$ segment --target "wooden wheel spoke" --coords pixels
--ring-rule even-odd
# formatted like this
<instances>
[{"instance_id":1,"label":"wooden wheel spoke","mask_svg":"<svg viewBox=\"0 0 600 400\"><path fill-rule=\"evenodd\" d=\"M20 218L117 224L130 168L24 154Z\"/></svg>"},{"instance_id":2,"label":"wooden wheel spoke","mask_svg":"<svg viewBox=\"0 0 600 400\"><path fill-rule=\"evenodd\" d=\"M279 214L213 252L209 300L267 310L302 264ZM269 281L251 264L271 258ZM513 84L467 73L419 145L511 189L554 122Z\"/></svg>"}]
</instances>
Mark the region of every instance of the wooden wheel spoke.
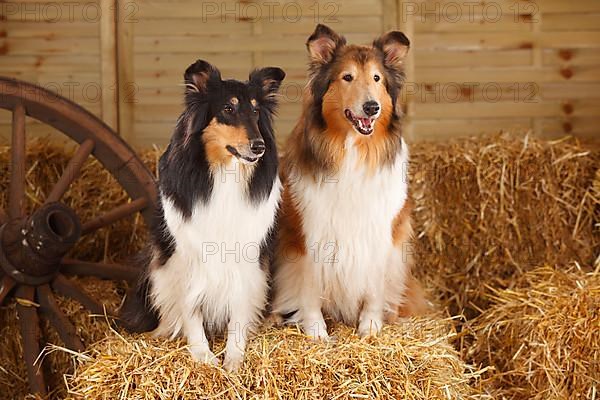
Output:
<instances>
[{"instance_id":1,"label":"wooden wheel spoke","mask_svg":"<svg viewBox=\"0 0 600 400\"><path fill-rule=\"evenodd\" d=\"M61 263L61 272L69 274L84 276L92 276L103 279L124 280L131 282L133 282L140 272L139 268L124 265L116 264L94 263L71 259L64 259Z\"/></svg>"},{"instance_id":2,"label":"wooden wheel spoke","mask_svg":"<svg viewBox=\"0 0 600 400\"><path fill-rule=\"evenodd\" d=\"M80 352L84 350L83 344L77 335L76 330L64 313L60 309L55 299L48 284L37 287L38 301L40 305L40 310L45 315L46 315L52 326L55 328L64 344L71 349Z\"/></svg>"},{"instance_id":3,"label":"wooden wheel spoke","mask_svg":"<svg viewBox=\"0 0 600 400\"><path fill-rule=\"evenodd\" d=\"M102 305L92 298L76 283L71 281L62 275L58 275L52 283L52 288L58 293L66 297L72 298L80 303L94 314L99 315L104 315L104 309Z\"/></svg>"},{"instance_id":4,"label":"wooden wheel spoke","mask_svg":"<svg viewBox=\"0 0 600 400\"><path fill-rule=\"evenodd\" d=\"M142 197L134 200L126 204L117 207L111 211L103 215L86 222L82 227L82 235L88 234L98 229L109 225L119 220L135 213L145 208L149 204L147 199Z\"/></svg>"},{"instance_id":5,"label":"wooden wheel spoke","mask_svg":"<svg viewBox=\"0 0 600 400\"><path fill-rule=\"evenodd\" d=\"M19 103L13 110L12 119L11 159L11 173L9 189L8 214L10 218L18 218L23 216L24 207L25 191L26 157L25 117L25 110L23 105Z\"/></svg>"},{"instance_id":6,"label":"wooden wheel spoke","mask_svg":"<svg viewBox=\"0 0 600 400\"><path fill-rule=\"evenodd\" d=\"M77 179L86 160L93 151L95 144L92 139L86 139L79 147L71 159L57 182L52 189L45 202L47 203L59 201L66 192L75 179Z\"/></svg>"},{"instance_id":7,"label":"wooden wheel spoke","mask_svg":"<svg viewBox=\"0 0 600 400\"><path fill-rule=\"evenodd\" d=\"M23 355L26 364L29 384L31 391L45 396L47 392L42 371L39 365L36 365L36 361L40 353L40 343L41 333L38 316L34 301L35 295L35 289L31 286L21 286L16 290L17 308L23 343Z\"/></svg>"},{"instance_id":8,"label":"wooden wheel spoke","mask_svg":"<svg viewBox=\"0 0 600 400\"><path fill-rule=\"evenodd\" d=\"M12 290L15 287L16 283L13 279L8 276L1 273L0 274L0 305L2 304L4 300L9 294Z\"/></svg>"}]
</instances>

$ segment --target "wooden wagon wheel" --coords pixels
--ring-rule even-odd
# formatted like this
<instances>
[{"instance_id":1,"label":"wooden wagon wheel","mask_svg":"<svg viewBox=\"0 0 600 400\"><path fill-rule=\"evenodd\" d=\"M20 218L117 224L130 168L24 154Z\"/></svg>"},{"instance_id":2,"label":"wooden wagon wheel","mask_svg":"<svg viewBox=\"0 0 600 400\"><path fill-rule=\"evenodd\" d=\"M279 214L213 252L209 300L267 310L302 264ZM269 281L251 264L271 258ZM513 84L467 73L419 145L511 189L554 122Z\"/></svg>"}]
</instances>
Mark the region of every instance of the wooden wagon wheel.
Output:
<instances>
[{"instance_id":1,"label":"wooden wagon wheel","mask_svg":"<svg viewBox=\"0 0 600 400\"><path fill-rule=\"evenodd\" d=\"M33 393L46 394L47 389L41 369L34 363L40 352L41 331L38 312L43 312L66 346L77 351L83 351L83 345L76 334L76 329L58 307L53 292L77 300L94 314L103 314L103 306L86 294L78 285L66 278L65 274L85 275L109 279L131 279L138 273L134 267L88 262L63 258L75 245L80 237L140 211L146 222L150 220L156 196L155 182L152 175L130 147L99 119L76 104L47 90L31 84L11 79L0 77L0 108L12 110L12 128L10 178L7 210L0 209L0 304L12 296L17 300L17 308L30 389ZM26 116L34 118L60 131L80 144L42 206L26 215L25 210L26 137L25 128ZM91 220L81 223L75 211L60 201L77 176L85 161L93 155L112 175L126 191L131 201Z\"/></svg>"}]
</instances>

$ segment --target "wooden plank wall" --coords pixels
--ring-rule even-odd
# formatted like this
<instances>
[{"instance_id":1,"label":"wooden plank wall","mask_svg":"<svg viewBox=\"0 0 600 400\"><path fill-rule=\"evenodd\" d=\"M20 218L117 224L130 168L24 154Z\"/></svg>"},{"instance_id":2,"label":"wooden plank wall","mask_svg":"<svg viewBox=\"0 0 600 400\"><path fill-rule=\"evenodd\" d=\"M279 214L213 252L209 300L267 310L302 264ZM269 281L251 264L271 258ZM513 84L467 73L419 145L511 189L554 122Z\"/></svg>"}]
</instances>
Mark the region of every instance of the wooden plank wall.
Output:
<instances>
[{"instance_id":1,"label":"wooden plank wall","mask_svg":"<svg viewBox=\"0 0 600 400\"><path fill-rule=\"evenodd\" d=\"M113 126L117 112L116 103L113 99L116 93L115 78L110 76L107 71L116 70L115 56L111 54L110 40L114 43L114 34L112 40L108 31L104 33L105 40L101 40L101 34L111 19L109 12L111 0L85 0L74 2L63 2L51 0L8 0L0 2L0 74L35 83L60 94L78 103ZM54 134L50 128L28 118L27 123L27 133L32 136ZM11 113L0 110L0 137L6 138L10 130ZM108 40L108 49L103 45Z\"/></svg>"},{"instance_id":2,"label":"wooden plank wall","mask_svg":"<svg viewBox=\"0 0 600 400\"><path fill-rule=\"evenodd\" d=\"M579 135L600 137L600 1L594 0L496 0L476 2L445 0L413 0L400 2L400 25L409 20L414 46L413 61L415 68L407 93L412 109L412 132L416 138L438 138L494 131L531 129L539 135L555 137L570 133Z\"/></svg>"},{"instance_id":3,"label":"wooden plank wall","mask_svg":"<svg viewBox=\"0 0 600 400\"><path fill-rule=\"evenodd\" d=\"M596 136L600 122L600 0L484 0L476 2L457 0L279 0L274 2L263 0L86 0L73 2L50 0L2 0L0 4L0 74L38 83L67 95L115 127L131 143L142 146L166 143L182 107L182 72L195 60L202 57L220 67L224 77L246 79L249 71L255 67L274 65L284 68L288 75L282 91L282 104L276 126L280 139L290 132L300 112L300 93L306 81L306 54L304 42L319 21L345 34L351 42L370 43L374 37L389 29L403 29L414 43L407 64L408 80L404 98L407 104L407 135L413 139L432 138L437 139L504 130L532 130L538 134L552 137L570 133L585 136ZM0 112L0 137L8 132L9 113ZM30 130L41 134L47 129L34 124Z\"/></svg>"},{"instance_id":4,"label":"wooden plank wall","mask_svg":"<svg viewBox=\"0 0 600 400\"><path fill-rule=\"evenodd\" d=\"M136 22L131 24L133 35L132 49L135 90L132 118L134 129L129 139L139 144L163 143L171 133L175 119L181 111L182 95L182 74L186 67L198 58L203 58L219 67L223 76L246 80L251 69L262 66L280 66L286 70L287 75L282 91L281 104L276 124L277 133L281 138L289 133L300 113L300 95L306 79L306 54L305 43L317 22L325 23L346 34L351 41L367 43L385 30L385 26L393 27L397 19L395 1L368 0L355 0L339 2L290 1L276 2L240 2L236 1L200 2L188 0L136 0L137 9L135 13Z\"/></svg>"}]
</instances>

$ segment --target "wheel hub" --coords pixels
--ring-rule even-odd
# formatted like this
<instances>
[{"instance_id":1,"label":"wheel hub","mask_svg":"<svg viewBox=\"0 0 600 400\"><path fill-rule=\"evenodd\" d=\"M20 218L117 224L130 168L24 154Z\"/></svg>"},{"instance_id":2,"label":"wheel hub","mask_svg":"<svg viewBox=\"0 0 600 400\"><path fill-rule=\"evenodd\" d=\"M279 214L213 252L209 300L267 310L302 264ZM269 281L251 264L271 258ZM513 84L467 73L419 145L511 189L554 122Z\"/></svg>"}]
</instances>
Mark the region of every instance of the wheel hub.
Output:
<instances>
[{"instance_id":1,"label":"wheel hub","mask_svg":"<svg viewBox=\"0 0 600 400\"><path fill-rule=\"evenodd\" d=\"M30 285L39 285L50 282L58 273L61 259L75 244L81 236L81 224L75 212L64 204L57 202L53 202L44 205L33 213L29 218L20 218L11 220L0 228L0 265L7 275L20 283Z\"/></svg>"}]
</instances>

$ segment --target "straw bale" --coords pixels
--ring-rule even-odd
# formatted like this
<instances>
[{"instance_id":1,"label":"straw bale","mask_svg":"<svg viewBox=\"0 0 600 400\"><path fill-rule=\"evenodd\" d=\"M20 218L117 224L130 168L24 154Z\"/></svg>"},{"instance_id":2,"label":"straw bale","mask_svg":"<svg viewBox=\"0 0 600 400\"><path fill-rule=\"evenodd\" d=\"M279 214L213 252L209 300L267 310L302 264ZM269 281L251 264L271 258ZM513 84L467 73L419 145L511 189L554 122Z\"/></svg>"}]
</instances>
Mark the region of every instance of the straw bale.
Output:
<instances>
[{"instance_id":1,"label":"straw bale","mask_svg":"<svg viewBox=\"0 0 600 400\"><path fill-rule=\"evenodd\" d=\"M387 326L378 337L361 340L352 329L342 326L334 327L333 334L337 340L333 343L318 343L310 340L295 327L281 328L267 328L251 341L248 347L244 367L239 374L229 374L219 367L195 363L191 358L184 342L153 339L146 335L131 336L114 333L91 348L90 352L80 356L75 373L67 377L67 383L73 399L112 399L119 398L152 399L196 399L207 398L230 399L354 399L358 398L385 399L489 399L476 382L482 371L475 371L464 363L450 342L455 335L447 321L430 319L409 320L400 325Z\"/></svg>"},{"instance_id":2,"label":"straw bale","mask_svg":"<svg viewBox=\"0 0 600 400\"><path fill-rule=\"evenodd\" d=\"M569 268L542 267L526 273L518 281L513 289L493 290L490 299L492 306L468 324L477 340L469 352L474 362L495 367L495 373L489 375L486 382L491 388L496 388L504 399L594 399L600 397L600 264L594 271L572 264Z\"/></svg>"},{"instance_id":3,"label":"straw bale","mask_svg":"<svg viewBox=\"0 0 600 400\"><path fill-rule=\"evenodd\" d=\"M592 196L593 181L600 162L598 147L584 146L573 138L550 142L526 136L502 134L494 136L430 143L417 143L412 148L412 192L416 206L414 214L417 240L415 248L416 272L452 315L464 314L469 319L479 314L487 305L487 287L508 288L522 274L540 265L566 264L574 260L589 265L600 252L600 229L594 229L594 219L599 222L597 205L599 196Z\"/></svg>"}]
</instances>

